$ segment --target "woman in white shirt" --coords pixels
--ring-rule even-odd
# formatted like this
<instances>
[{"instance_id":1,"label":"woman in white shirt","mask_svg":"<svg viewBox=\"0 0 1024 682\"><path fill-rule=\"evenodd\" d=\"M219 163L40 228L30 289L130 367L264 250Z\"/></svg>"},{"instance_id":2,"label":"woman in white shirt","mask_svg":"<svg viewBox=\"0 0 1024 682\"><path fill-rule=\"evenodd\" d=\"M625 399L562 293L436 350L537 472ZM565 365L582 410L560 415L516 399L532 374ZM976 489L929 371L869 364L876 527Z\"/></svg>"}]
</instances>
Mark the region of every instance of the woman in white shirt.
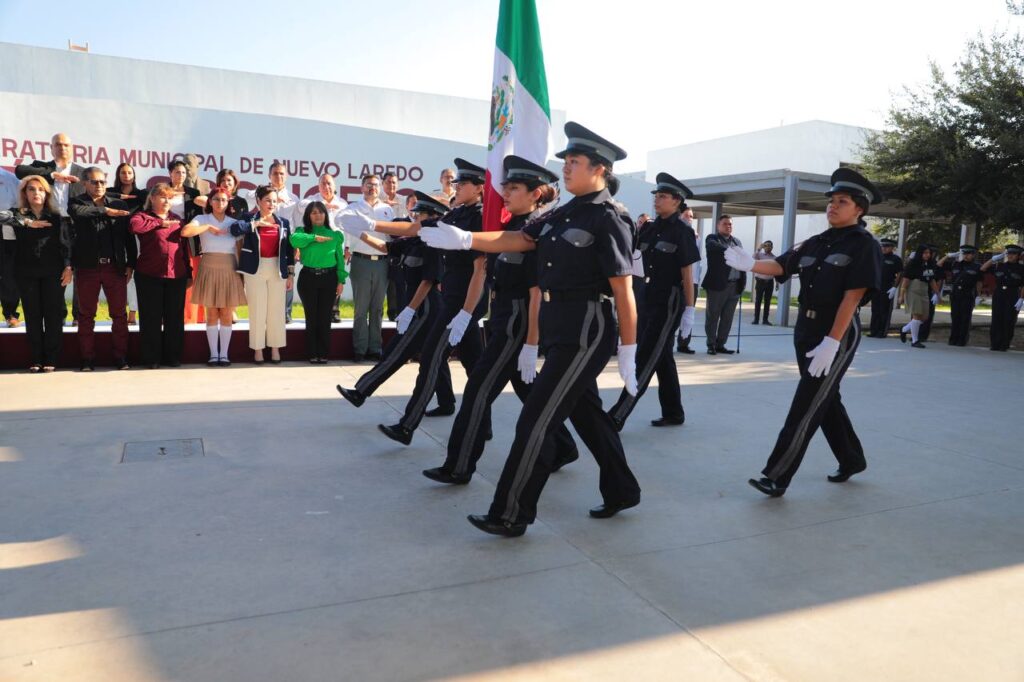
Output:
<instances>
[{"instance_id":1,"label":"woman in white shirt","mask_svg":"<svg viewBox=\"0 0 1024 682\"><path fill-rule=\"evenodd\" d=\"M230 227L235 221L228 191L221 187L215 187L207 197L205 213L197 216L182 229L182 237L199 237L202 254L192 291L192 302L206 308L207 335L210 351L209 366L229 366L228 352L232 330L232 314L236 306L246 304L243 281L237 272L236 245L237 238L231 234Z\"/></svg>"}]
</instances>

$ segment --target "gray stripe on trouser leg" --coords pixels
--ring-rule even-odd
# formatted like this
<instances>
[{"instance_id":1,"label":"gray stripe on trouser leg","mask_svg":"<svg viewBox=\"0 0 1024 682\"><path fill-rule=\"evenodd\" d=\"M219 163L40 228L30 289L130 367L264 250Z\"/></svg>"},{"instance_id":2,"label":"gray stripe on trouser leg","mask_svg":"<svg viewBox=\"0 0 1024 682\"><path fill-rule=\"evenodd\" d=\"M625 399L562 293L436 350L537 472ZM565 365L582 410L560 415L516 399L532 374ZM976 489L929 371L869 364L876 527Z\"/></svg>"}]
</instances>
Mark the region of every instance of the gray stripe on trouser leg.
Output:
<instances>
[{"instance_id":1,"label":"gray stripe on trouser leg","mask_svg":"<svg viewBox=\"0 0 1024 682\"><path fill-rule=\"evenodd\" d=\"M469 422L465 431L462 435L462 443L454 471L457 476L466 472L477 435L486 409L489 405L488 397L496 381L503 373L516 349L521 347L526 333L526 324L521 325L520 334L514 334L516 322L522 317L526 303L523 299L515 299L513 303L513 311L506 326L506 342L494 363L490 368L479 388L477 398L472 405Z\"/></svg>"},{"instance_id":2,"label":"gray stripe on trouser leg","mask_svg":"<svg viewBox=\"0 0 1024 682\"><path fill-rule=\"evenodd\" d=\"M427 322L430 312L429 298L425 298L422 303L417 315L406 330L402 337L386 358L379 362L358 380L355 389L361 393L365 392L361 388L374 381L381 375L390 371L411 343L422 326ZM404 364L407 360L400 360Z\"/></svg>"},{"instance_id":3,"label":"gray stripe on trouser leg","mask_svg":"<svg viewBox=\"0 0 1024 682\"><path fill-rule=\"evenodd\" d=\"M637 377L638 387L646 387L650 382L665 347L681 313L680 306L681 290L673 287L668 302L668 313L662 326L659 331L657 340L649 356ZM626 393L625 400L621 401L611 415L615 419L622 421L632 410L639 398L639 389L638 395L634 396Z\"/></svg>"},{"instance_id":4,"label":"gray stripe on trouser leg","mask_svg":"<svg viewBox=\"0 0 1024 682\"><path fill-rule=\"evenodd\" d=\"M807 433L813 416L826 398L834 394L840 377L846 370L851 362L860 340L861 327L858 314L854 314L850 326L840 343L840 348L828 374L819 387L810 405L803 415L787 448L773 469L768 472L767 477L774 480L789 468L802 448L802 442L812 434Z\"/></svg>"},{"instance_id":5,"label":"gray stripe on trouser leg","mask_svg":"<svg viewBox=\"0 0 1024 682\"><path fill-rule=\"evenodd\" d=\"M518 500L531 475L554 413L564 400L569 390L579 378L593 354L602 342L605 321L600 309L601 302L588 302L588 306L581 330L579 350L567 369L559 381L533 427L528 438L508 495L506 506L502 519L511 522L515 522L519 512ZM596 322L597 332L592 343L588 341L590 326Z\"/></svg>"},{"instance_id":6,"label":"gray stripe on trouser leg","mask_svg":"<svg viewBox=\"0 0 1024 682\"><path fill-rule=\"evenodd\" d=\"M404 427L409 428L408 423L412 421L418 424L427 406L435 391L436 383L442 356L448 347L448 338L449 334L446 330L437 341L433 355L429 358L429 362L427 378L420 395L414 404L412 410L408 413L409 421L404 414L400 422Z\"/></svg>"}]
</instances>

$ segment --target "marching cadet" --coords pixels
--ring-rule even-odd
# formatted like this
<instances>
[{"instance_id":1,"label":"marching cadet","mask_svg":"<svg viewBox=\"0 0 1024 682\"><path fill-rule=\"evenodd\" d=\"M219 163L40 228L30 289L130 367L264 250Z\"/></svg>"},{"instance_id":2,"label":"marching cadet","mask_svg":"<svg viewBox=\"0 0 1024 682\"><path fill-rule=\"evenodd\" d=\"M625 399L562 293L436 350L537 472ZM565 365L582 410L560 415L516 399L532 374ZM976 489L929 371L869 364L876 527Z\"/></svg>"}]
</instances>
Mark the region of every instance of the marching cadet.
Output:
<instances>
[{"instance_id":1,"label":"marching cadet","mask_svg":"<svg viewBox=\"0 0 1024 682\"><path fill-rule=\"evenodd\" d=\"M651 421L652 426L659 427L684 424L685 416L681 400L679 380L672 347L676 329L682 326L681 336L689 336L694 320L694 291L691 285L693 263L700 261L695 233L680 217L680 211L686 209L685 200L694 195L683 183L664 171L656 176L654 207L656 218L642 226L636 246L643 260L644 284L640 312L639 334L637 356L637 396L623 390L609 414L617 430L621 430L640 397L646 390L653 376L657 373L661 417Z\"/></svg>"},{"instance_id":2,"label":"marching cadet","mask_svg":"<svg viewBox=\"0 0 1024 682\"><path fill-rule=\"evenodd\" d=\"M1022 247L1018 245L1008 245L1003 254L996 255L981 267L982 272L991 269L996 281L992 299L992 318L990 330L990 349L996 351L1007 351L1011 343L1018 314L1024 306L1024 265L1020 262Z\"/></svg>"},{"instance_id":3,"label":"marching cadet","mask_svg":"<svg viewBox=\"0 0 1024 682\"><path fill-rule=\"evenodd\" d=\"M619 436L601 404L596 381L615 350L616 326L610 300L614 300L619 325L618 370L630 393L636 394L636 312L631 285L631 237L629 227L614 208L607 186L613 163L627 156L621 148L572 121L565 125L568 147L555 156L564 159L563 176L566 190L575 196L571 201L518 231L471 233L443 224L421 230L421 238L430 246L447 249L474 249L493 253L537 251L538 284L543 293L540 314L540 338L546 357L516 424L515 437L488 514L468 516L473 525L484 532L511 537L522 535L535 519L538 499L553 466L552 449L543 447L546 438L568 417L600 467L601 505L590 510L593 518L607 518L640 503L640 488L627 463Z\"/></svg>"},{"instance_id":4,"label":"marching cadet","mask_svg":"<svg viewBox=\"0 0 1024 682\"><path fill-rule=\"evenodd\" d=\"M781 283L796 273L800 278L799 311L794 333L794 343L801 378L784 425L760 478L748 480L751 486L771 497L782 497L799 466L811 439L820 426L840 466L827 480L842 483L866 469L865 454L840 398L839 385L854 356L861 337L860 323L857 309L880 284L881 254L878 242L865 228L864 217L870 205L882 201L882 196L870 181L850 168L841 168L832 173L827 214L829 229L808 239L775 259L758 261L738 247L732 246L725 253L726 264L736 269L774 275Z\"/></svg>"},{"instance_id":5,"label":"marching cadet","mask_svg":"<svg viewBox=\"0 0 1024 682\"><path fill-rule=\"evenodd\" d=\"M903 260L893 251L898 242L888 238L880 240L882 256L882 265L881 286L874 293L871 300L871 314L870 331L868 336L876 338L886 338L896 296L898 292L899 276L903 269Z\"/></svg>"},{"instance_id":6,"label":"marching cadet","mask_svg":"<svg viewBox=\"0 0 1024 682\"><path fill-rule=\"evenodd\" d=\"M942 274L935 258L935 249L931 245L921 244L909 258L902 275L898 301L899 307L905 304L911 319L900 331L900 341L906 343L908 331L911 336L912 348L926 348L920 339L924 336L922 326L931 316L940 298Z\"/></svg>"},{"instance_id":7,"label":"marching cadet","mask_svg":"<svg viewBox=\"0 0 1024 682\"><path fill-rule=\"evenodd\" d=\"M981 267L976 261L976 247L966 244L959 247L959 251L948 254L938 261L938 265L951 274L951 290L950 294L951 316L951 329L948 345L966 346L969 339L973 311L980 297L982 273Z\"/></svg>"},{"instance_id":8,"label":"marching cadet","mask_svg":"<svg viewBox=\"0 0 1024 682\"><path fill-rule=\"evenodd\" d=\"M491 300L487 342L481 357L470 374L448 441L446 460L442 466L424 470L423 476L442 483L464 484L469 482L485 447L485 434L482 425L486 410L497 398L510 380L518 397L525 403L535 376L538 354L540 291L536 284L537 274L536 251L524 252L507 252L488 259ZM504 203L512 218L502 229L518 231L554 200L557 176L543 167L511 154L503 160L504 179L502 183ZM545 439L544 447L554 447L554 453L543 457L554 462L553 471L578 458L577 446L564 424L560 424L551 439Z\"/></svg>"},{"instance_id":9,"label":"marching cadet","mask_svg":"<svg viewBox=\"0 0 1024 682\"><path fill-rule=\"evenodd\" d=\"M401 257L399 265L407 291L413 292L409 303L396 317L397 333L384 350L382 360L360 377L353 389L336 386L339 393L355 407L359 407L388 379L421 350L429 329L442 317L441 295L436 286L441 279L441 253L428 247L416 236L409 236L415 231L409 224L397 220L393 223L377 221L373 228L383 234L395 234L405 238L389 242L389 247L399 246ZM415 191L417 201L412 211L418 221L435 220L448 211L447 207L436 199L422 192ZM439 367L435 390L439 405L455 404L449 367L445 364ZM366 232L360 232L360 240L374 239Z\"/></svg>"}]
</instances>

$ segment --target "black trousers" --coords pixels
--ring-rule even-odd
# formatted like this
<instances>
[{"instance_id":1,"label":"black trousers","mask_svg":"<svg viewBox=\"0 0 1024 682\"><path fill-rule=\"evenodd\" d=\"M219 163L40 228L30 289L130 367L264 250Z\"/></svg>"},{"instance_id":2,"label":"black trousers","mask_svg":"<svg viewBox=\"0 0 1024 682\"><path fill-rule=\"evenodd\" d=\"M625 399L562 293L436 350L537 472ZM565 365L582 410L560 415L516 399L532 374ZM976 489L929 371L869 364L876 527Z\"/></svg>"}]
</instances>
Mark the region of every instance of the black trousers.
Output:
<instances>
[{"instance_id":1,"label":"black trousers","mask_svg":"<svg viewBox=\"0 0 1024 682\"><path fill-rule=\"evenodd\" d=\"M673 353L672 341L678 328L684 303L682 290L675 286L669 294L667 304L646 305L641 321L636 358L638 391L637 396L632 396L623 388L616 404L607 412L614 419L624 424L637 403L646 391L652 378L656 373L659 381L658 394L663 418L676 420L684 418L678 374Z\"/></svg>"},{"instance_id":2,"label":"black trousers","mask_svg":"<svg viewBox=\"0 0 1024 682\"><path fill-rule=\"evenodd\" d=\"M63 323L65 315L65 287L60 284L61 272L57 271L47 275L17 275L17 286L20 291L31 357L33 365L57 366L63 340Z\"/></svg>"},{"instance_id":3,"label":"black trousers","mask_svg":"<svg viewBox=\"0 0 1024 682\"><path fill-rule=\"evenodd\" d=\"M869 335L876 337L883 337L887 335L893 307L893 300L889 297L886 289L878 289L873 294L871 300L871 317Z\"/></svg>"},{"instance_id":4,"label":"black trousers","mask_svg":"<svg viewBox=\"0 0 1024 682\"><path fill-rule=\"evenodd\" d=\"M442 296L442 313L433 322L425 337L421 351L419 370L414 390L399 424L411 431L417 428L435 391L436 383L442 367L446 367L453 348L448 341L450 331L446 326L462 308L465 298L463 290L462 296ZM486 289L459 344L459 359L468 376L482 355L483 341L478 324L479 320L486 311L487 293ZM488 406L485 418L485 431L490 429L490 410ZM454 407L454 401L449 405L440 405Z\"/></svg>"},{"instance_id":5,"label":"black trousers","mask_svg":"<svg viewBox=\"0 0 1024 682\"><path fill-rule=\"evenodd\" d=\"M997 288L993 294L992 305L992 314L990 330L990 349L999 351L1008 350L1012 341L1018 314L1015 305L1017 299L1015 288L1012 294L1006 293L1001 289Z\"/></svg>"},{"instance_id":6,"label":"black trousers","mask_svg":"<svg viewBox=\"0 0 1024 682\"><path fill-rule=\"evenodd\" d=\"M923 320L919 331L919 341L924 342L928 340L935 313L935 305L930 303L929 304L929 314L926 320ZM928 296L932 296L930 292Z\"/></svg>"},{"instance_id":7,"label":"black trousers","mask_svg":"<svg viewBox=\"0 0 1024 682\"><path fill-rule=\"evenodd\" d=\"M401 335L395 335L383 350L382 359L372 368L361 376L355 387L363 396L370 396L389 378L421 350L428 332L436 320L442 316L441 297L435 290L424 299L405 333ZM439 405L455 405L455 400L449 367L445 364L439 368L435 389Z\"/></svg>"},{"instance_id":8,"label":"black trousers","mask_svg":"<svg viewBox=\"0 0 1024 682\"><path fill-rule=\"evenodd\" d=\"M304 267L300 272L297 287L305 312L305 339L307 359L327 358L330 350L331 322L332 310L338 283L337 269L331 268L319 269Z\"/></svg>"},{"instance_id":9,"label":"black trousers","mask_svg":"<svg viewBox=\"0 0 1024 682\"><path fill-rule=\"evenodd\" d=\"M600 491L605 504L631 503L639 501L641 490L627 463L621 441L608 414L603 410L596 382L615 349L616 329L609 302L578 302L570 305L587 306L578 344L560 343L546 346L545 362L534 383L517 422L515 439L499 480L489 512L490 518L515 523L532 523L536 517L538 499L551 472L553 449L544 447L545 440L568 418L585 444L595 457L600 469Z\"/></svg>"},{"instance_id":10,"label":"black trousers","mask_svg":"<svg viewBox=\"0 0 1024 682\"><path fill-rule=\"evenodd\" d=\"M959 291L954 289L950 294L951 314L951 329L948 344L958 346L966 346L969 339L973 310L975 305L975 293L974 289Z\"/></svg>"},{"instance_id":11,"label":"black trousers","mask_svg":"<svg viewBox=\"0 0 1024 682\"><path fill-rule=\"evenodd\" d=\"M184 340L184 308L187 279L183 278L161 278L135 273L136 287L139 305L138 317L140 330L141 360L144 365L163 364L175 365L181 362Z\"/></svg>"},{"instance_id":12,"label":"black trousers","mask_svg":"<svg viewBox=\"0 0 1024 682\"><path fill-rule=\"evenodd\" d=\"M407 292L406 282L401 267L393 264L389 262L388 273L388 283L386 295L386 316L390 321L394 321L399 313L406 307L411 294Z\"/></svg>"},{"instance_id":13,"label":"black trousers","mask_svg":"<svg viewBox=\"0 0 1024 682\"><path fill-rule=\"evenodd\" d=\"M772 296L774 292L775 283L774 279L763 280L759 278L755 278L755 310L754 321L762 320L768 323ZM762 302L764 307L763 318L760 313Z\"/></svg>"},{"instance_id":14,"label":"black trousers","mask_svg":"<svg viewBox=\"0 0 1024 682\"><path fill-rule=\"evenodd\" d=\"M17 308L19 301L19 295L14 264L16 245L16 240L0 240L0 309L5 320L18 318Z\"/></svg>"},{"instance_id":15,"label":"black trousers","mask_svg":"<svg viewBox=\"0 0 1024 682\"><path fill-rule=\"evenodd\" d=\"M809 337L803 343L794 336L794 343L801 377L787 417L774 448L762 473L781 487L787 487L798 468L812 438L820 426L842 472L862 469L865 464L864 451L842 402L839 388L841 380L851 363L861 338L859 315L855 314L848 330L841 340L839 349L827 375L815 378L806 373L810 360L804 354L818 345L821 337Z\"/></svg>"},{"instance_id":16,"label":"black trousers","mask_svg":"<svg viewBox=\"0 0 1024 682\"><path fill-rule=\"evenodd\" d=\"M511 306L511 314L498 316L488 322L489 335L482 354L469 376L460 406L448 442L446 460L442 467L445 471L458 475L473 474L484 450L486 431L483 427L486 412L510 381L517 396L525 404L531 391L531 385L524 383L518 371L518 357L525 341L527 329L528 299L515 299L502 305ZM544 447L553 450L545 456L554 461L578 449L565 424L560 424L551 437L544 440Z\"/></svg>"}]
</instances>

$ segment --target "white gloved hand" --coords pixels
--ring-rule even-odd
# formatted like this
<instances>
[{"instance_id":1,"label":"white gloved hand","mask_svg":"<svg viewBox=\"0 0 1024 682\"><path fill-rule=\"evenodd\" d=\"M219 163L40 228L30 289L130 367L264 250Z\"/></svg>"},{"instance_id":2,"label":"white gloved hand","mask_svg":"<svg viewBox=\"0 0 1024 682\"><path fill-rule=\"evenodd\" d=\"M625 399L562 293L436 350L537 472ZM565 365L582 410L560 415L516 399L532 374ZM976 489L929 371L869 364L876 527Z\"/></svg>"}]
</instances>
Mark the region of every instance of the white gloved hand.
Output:
<instances>
[{"instance_id":1,"label":"white gloved hand","mask_svg":"<svg viewBox=\"0 0 1024 682\"><path fill-rule=\"evenodd\" d=\"M811 362L808 366L808 373L813 377L817 377L827 375L839 348L840 342L827 335L817 347L806 353L806 357L811 358Z\"/></svg>"},{"instance_id":2,"label":"white gloved hand","mask_svg":"<svg viewBox=\"0 0 1024 682\"><path fill-rule=\"evenodd\" d=\"M996 263L1002 262L1006 257L1006 252L994 255L991 259L991 262Z\"/></svg>"},{"instance_id":3,"label":"white gloved hand","mask_svg":"<svg viewBox=\"0 0 1024 682\"><path fill-rule=\"evenodd\" d=\"M376 220L354 210L340 215L335 219L335 227L340 226L343 231L358 239L362 233L372 231L376 225Z\"/></svg>"},{"instance_id":4,"label":"white gloved hand","mask_svg":"<svg viewBox=\"0 0 1024 682\"><path fill-rule=\"evenodd\" d=\"M450 330L449 341L450 345L455 346L459 344L471 321L472 315L464 310L460 310L457 314L448 324L446 328Z\"/></svg>"},{"instance_id":5,"label":"white gloved hand","mask_svg":"<svg viewBox=\"0 0 1024 682\"><path fill-rule=\"evenodd\" d=\"M975 301L975 305L976 307L980 305L983 301L983 297L979 296L976 296Z\"/></svg>"},{"instance_id":6,"label":"white gloved hand","mask_svg":"<svg viewBox=\"0 0 1024 682\"><path fill-rule=\"evenodd\" d=\"M632 396L638 395L638 388L636 374L636 357L637 344L623 345L618 345L617 357L619 374L625 385L625 390Z\"/></svg>"},{"instance_id":7,"label":"white gloved hand","mask_svg":"<svg viewBox=\"0 0 1024 682\"><path fill-rule=\"evenodd\" d=\"M524 344L519 355L518 360L517 368L524 383L531 384L535 378L537 373L538 345Z\"/></svg>"},{"instance_id":8,"label":"white gloved hand","mask_svg":"<svg viewBox=\"0 0 1024 682\"><path fill-rule=\"evenodd\" d=\"M946 254L947 259L948 258L954 258L960 255L960 254L959 250L955 252L950 252Z\"/></svg>"},{"instance_id":9,"label":"white gloved hand","mask_svg":"<svg viewBox=\"0 0 1024 682\"><path fill-rule=\"evenodd\" d=\"M439 221L436 227L422 227L419 231L419 236L424 243L433 248L445 250L470 250L472 246L472 233Z\"/></svg>"},{"instance_id":10,"label":"white gloved hand","mask_svg":"<svg viewBox=\"0 0 1024 682\"><path fill-rule=\"evenodd\" d=\"M888 289L887 293L888 297L890 300L894 300L898 292L898 291L897 287L892 287Z\"/></svg>"},{"instance_id":11,"label":"white gloved hand","mask_svg":"<svg viewBox=\"0 0 1024 682\"><path fill-rule=\"evenodd\" d=\"M1016 302L1014 306L1017 311L1020 312L1023 308L1024 310L1024 298L1019 298L1017 302Z\"/></svg>"},{"instance_id":12,"label":"white gloved hand","mask_svg":"<svg viewBox=\"0 0 1024 682\"><path fill-rule=\"evenodd\" d=\"M932 305L938 305L940 300L940 294L937 293L933 293L930 300Z\"/></svg>"},{"instance_id":13,"label":"white gloved hand","mask_svg":"<svg viewBox=\"0 0 1024 682\"><path fill-rule=\"evenodd\" d=\"M695 311L694 307L688 306L684 311L681 317L681 322L679 332L679 337L686 338L691 335L694 323Z\"/></svg>"},{"instance_id":14,"label":"white gloved hand","mask_svg":"<svg viewBox=\"0 0 1024 682\"><path fill-rule=\"evenodd\" d=\"M730 246L725 250L724 257L726 264L730 267L742 271L751 271L756 260L749 254L739 247L735 246Z\"/></svg>"},{"instance_id":15,"label":"white gloved hand","mask_svg":"<svg viewBox=\"0 0 1024 682\"><path fill-rule=\"evenodd\" d=\"M397 316L395 321L398 335L404 334L407 330L416 313L415 309L406 306Z\"/></svg>"}]
</instances>

